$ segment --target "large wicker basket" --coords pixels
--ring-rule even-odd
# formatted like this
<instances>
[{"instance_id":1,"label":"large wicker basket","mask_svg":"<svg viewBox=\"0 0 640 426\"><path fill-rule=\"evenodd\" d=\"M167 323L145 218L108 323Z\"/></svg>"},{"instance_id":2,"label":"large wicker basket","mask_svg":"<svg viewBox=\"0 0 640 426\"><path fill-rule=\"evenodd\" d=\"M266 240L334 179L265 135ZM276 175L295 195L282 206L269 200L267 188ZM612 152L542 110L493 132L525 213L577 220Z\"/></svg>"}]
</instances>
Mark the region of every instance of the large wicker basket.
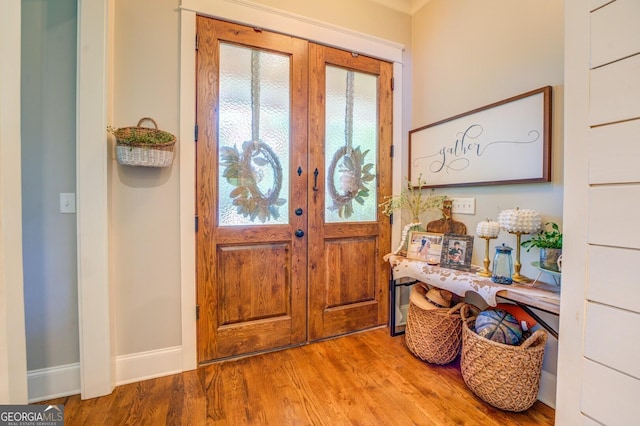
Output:
<instances>
[{"instance_id":1,"label":"large wicker basket","mask_svg":"<svg viewBox=\"0 0 640 426\"><path fill-rule=\"evenodd\" d=\"M174 146L176 141L175 136L167 132L158 129L157 123L152 118L146 117L139 120L137 126L131 127L119 128L113 132L116 139L116 154L118 163L124 165L152 167L167 167L172 164L174 151ZM152 144L131 142L127 139L133 134L144 136L151 136L161 134L171 139L167 142ZM143 127L140 125L145 121L151 121L155 128Z\"/></svg>"},{"instance_id":2,"label":"large wicker basket","mask_svg":"<svg viewBox=\"0 0 640 426\"><path fill-rule=\"evenodd\" d=\"M460 303L451 308L424 309L417 302L417 298L424 297L425 288L418 284L412 288L405 331L405 342L408 349L416 356L424 361L435 364L447 364L454 360L460 352L462 319L466 314L470 305Z\"/></svg>"},{"instance_id":3,"label":"large wicker basket","mask_svg":"<svg viewBox=\"0 0 640 426\"><path fill-rule=\"evenodd\" d=\"M537 399L540 381L542 363L547 336L546 332L538 329L519 346L514 346L498 343L480 336L474 331L475 323L475 318L465 320L462 327L463 335L461 362L461 370L464 381L471 391L486 402L502 410L518 412L526 410L532 406Z\"/></svg>"}]
</instances>

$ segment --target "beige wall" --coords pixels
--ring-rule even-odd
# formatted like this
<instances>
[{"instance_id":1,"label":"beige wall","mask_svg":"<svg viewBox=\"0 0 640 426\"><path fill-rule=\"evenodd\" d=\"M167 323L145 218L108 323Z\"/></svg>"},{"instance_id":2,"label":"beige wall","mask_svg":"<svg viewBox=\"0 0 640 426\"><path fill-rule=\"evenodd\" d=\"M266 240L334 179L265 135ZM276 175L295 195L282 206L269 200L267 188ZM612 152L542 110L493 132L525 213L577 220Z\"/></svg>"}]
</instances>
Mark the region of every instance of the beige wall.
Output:
<instances>
[{"instance_id":1,"label":"beige wall","mask_svg":"<svg viewBox=\"0 0 640 426\"><path fill-rule=\"evenodd\" d=\"M119 166L110 150L110 218L112 277L115 294L116 347L118 355L128 354L181 345L179 234L179 171L177 158L171 168L151 168ZM113 125L117 127L135 126L141 117L152 117L161 129L178 134L179 106L179 21L178 0L162 0L128 1L118 0L115 4L115 31L113 97Z\"/></svg>"},{"instance_id":2,"label":"beige wall","mask_svg":"<svg viewBox=\"0 0 640 426\"><path fill-rule=\"evenodd\" d=\"M401 12L394 10L368 0L334 0L312 1L288 0L254 0L254 3L260 3L266 6L287 11L291 13L328 23L373 36L410 46L411 36L410 16Z\"/></svg>"},{"instance_id":3,"label":"beige wall","mask_svg":"<svg viewBox=\"0 0 640 426\"><path fill-rule=\"evenodd\" d=\"M490 0L480 2L472 0L432 0L414 15L412 26L413 36L412 129L547 85L553 86L552 183L439 189L436 193L444 193L451 197L476 197L476 215L456 215L455 219L465 222L469 234L474 234L477 223L487 218L496 218L500 210L517 207L535 209L541 213L544 221L562 222L563 185L563 36L563 3L556 0L538 0L534 1ZM544 369L555 374L557 350L555 339L550 339ZM522 253L523 274L534 277L538 272L529 265L531 261L537 260L538 250L534 249L529 253ZM484 241L476 237L472 263L481 264L484 253ZM498 239L492 241L491 248L504 242L515 248L515 237L503 232ZM548 320L557 328L557 317L548 316Z\"/></svg>"}]
</instances>

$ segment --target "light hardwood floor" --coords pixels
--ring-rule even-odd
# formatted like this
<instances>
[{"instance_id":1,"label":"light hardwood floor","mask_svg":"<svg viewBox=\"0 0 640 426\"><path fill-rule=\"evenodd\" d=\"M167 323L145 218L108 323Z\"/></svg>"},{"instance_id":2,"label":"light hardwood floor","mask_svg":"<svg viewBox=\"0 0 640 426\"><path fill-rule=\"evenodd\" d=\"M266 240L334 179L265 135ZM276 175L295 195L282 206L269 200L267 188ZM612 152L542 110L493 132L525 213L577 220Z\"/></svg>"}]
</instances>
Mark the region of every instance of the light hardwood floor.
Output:
<instances>
[{"instance_id":1,"label":"light hardwood floor","mask_svg":"<svg viewBox=\"0 0 640 426\"><path fill-rule=\"evenodd\" d=\"M390 337L387 328L381 328L291 349L208 365L189 372L117 387L111 395L83 401L77 395L44 402L65 405L65 425L259 425L553 425L555 410L539 402L524 413L510 413L493 408L473 395L464 384L457 360L446 366L429 365L416 358L405 348L403 336Z\"/></svg>"}]
</instances>

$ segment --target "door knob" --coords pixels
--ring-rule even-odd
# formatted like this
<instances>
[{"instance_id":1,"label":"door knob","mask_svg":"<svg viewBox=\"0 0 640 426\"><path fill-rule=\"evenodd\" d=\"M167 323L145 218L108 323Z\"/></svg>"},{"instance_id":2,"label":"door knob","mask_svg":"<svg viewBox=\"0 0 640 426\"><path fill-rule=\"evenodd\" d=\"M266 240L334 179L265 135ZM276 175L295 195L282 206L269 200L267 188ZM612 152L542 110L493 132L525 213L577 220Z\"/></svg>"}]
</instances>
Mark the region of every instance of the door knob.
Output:
<instances>
[{"instance_id":1,"label":"door knob","mask_svg":"<svg viewBox=\"0 0 640 426\"><path fill-rule=\"evenodd\" d=\"M304 236L304 231L301 229L297 229L295 232L295 236L300 238Z\"/></svg>"},{"instance_id":2,"label":"door knob","mask_svg":"<svg viewBox=\"0 0 640 426\"><path fill-rule=\"evenodd\" d=\"M301 216L303 214L303 210L302 208L298 208L295 210L295 214L298 216Z\"/></svg>"}]
</instances>

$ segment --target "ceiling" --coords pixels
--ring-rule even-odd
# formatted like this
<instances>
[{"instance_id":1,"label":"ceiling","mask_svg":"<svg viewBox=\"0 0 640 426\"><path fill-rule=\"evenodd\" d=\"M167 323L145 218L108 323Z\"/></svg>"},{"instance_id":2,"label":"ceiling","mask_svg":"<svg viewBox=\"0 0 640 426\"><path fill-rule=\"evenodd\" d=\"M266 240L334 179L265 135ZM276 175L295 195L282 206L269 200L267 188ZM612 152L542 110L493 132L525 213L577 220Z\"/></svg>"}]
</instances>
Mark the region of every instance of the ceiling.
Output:
<instances>
[{"instance_id":1,"label":"ceiling","mask_svg":"<svg viewBox=\"0 0 640 426\"><path fill-rule=\"evenodd\" d=\"M388 7L402 12L411 15L421 8L425 4L430 0L369 0L383 5Z\"/></svg>"}]
</instances>

